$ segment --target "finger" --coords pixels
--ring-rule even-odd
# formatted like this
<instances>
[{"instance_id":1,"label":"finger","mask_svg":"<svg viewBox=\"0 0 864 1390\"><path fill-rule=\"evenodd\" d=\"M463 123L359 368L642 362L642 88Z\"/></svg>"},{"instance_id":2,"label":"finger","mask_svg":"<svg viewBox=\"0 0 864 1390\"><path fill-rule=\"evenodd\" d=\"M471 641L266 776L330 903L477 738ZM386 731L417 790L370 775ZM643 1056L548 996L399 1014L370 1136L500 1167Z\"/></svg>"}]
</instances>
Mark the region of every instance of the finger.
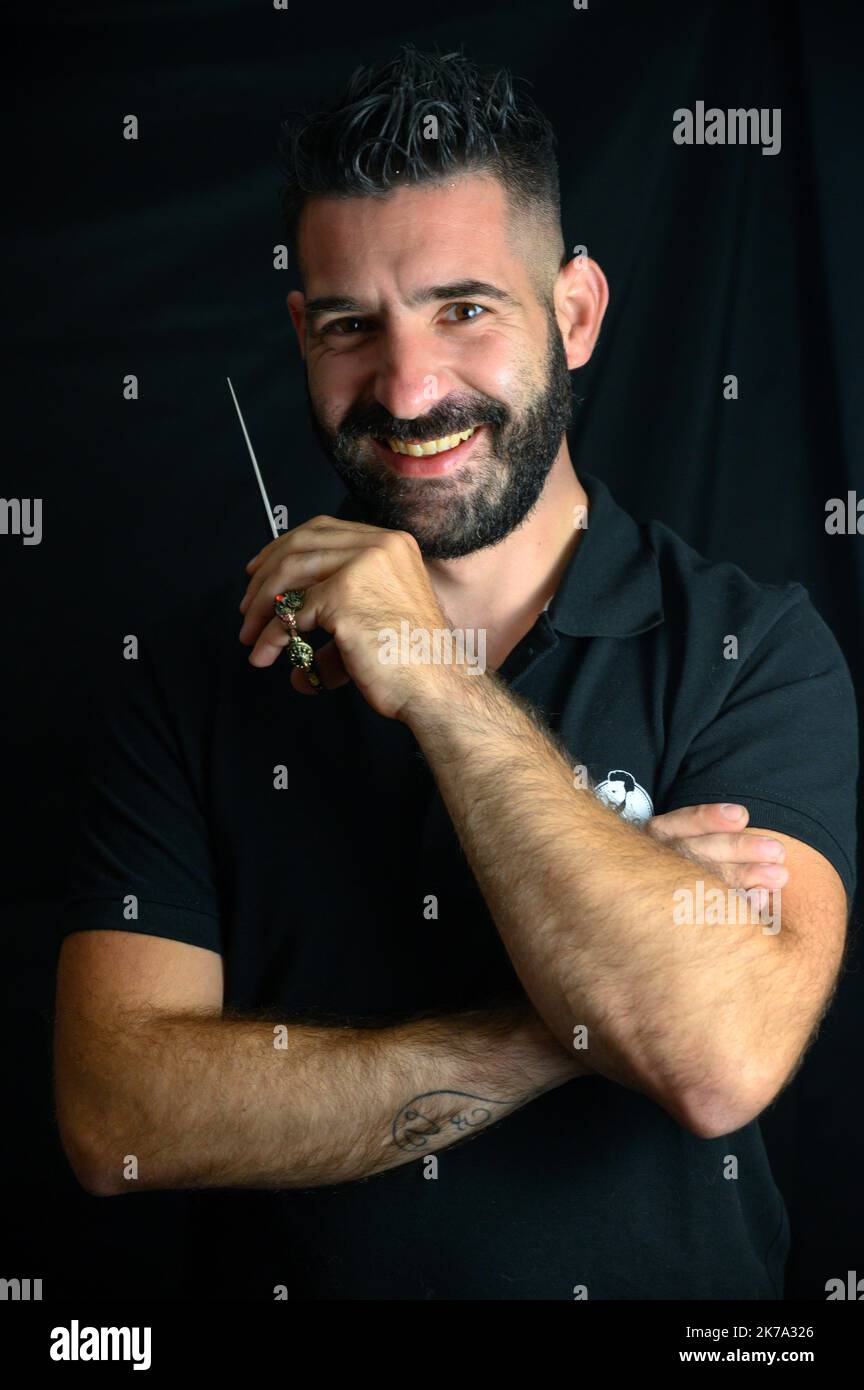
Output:
<instances>
[{"instance_id":1,"label":"finger","mask_svg":"<svg viewBox=\"0 0 864 1390\"><path fill-rule=\"evenodd\" d=\"M783 863L787 854L783 842L770 837L743 833L736 834L724 833L714 833L695 836L687 836L675 841L693 854L719 862L742 863Z\"/></svg>"},{"instance_id":2,"label":"finger","mask_svg":"<svg viewBox=\"0 0 864 1390\"><path fill-rule=\"evenodd\" d=\"M244 620L239 633L240 642L254 641L273 615L273 604L278 594L290 589L303 589L307 591L303 606L297 612L297 625L301 626L301 614L308 613L309 590L335 573L357 554L356 547L324 551L320 550L282 556L272 560L253 578L254 592L250 590L241 608L244 613Z\"/></svg>"},{"instance_id":3,"label":"finger","mask_svg":"<svg viewBox=\"0 0 864 1390\"><path fill-rule=\"evenodd\" d=\"M239 606L241 612L248 612L262 588L274 582L273 595L280 592L281 588L306 587L303 583L289 581L288 575L295 572L295 561L302 565L301 556L329 556L339 550L347 551L360 549L381 543L381 538L389 534L381 528L367 527L361 529L341 524L338 528L308 523L296 531L287 533L262 551L262 559L251 574L247 589ZM316 561L307 558L308 573L314 573ZM323 523L325 518L315 519Z\"/></svg>"},{"instance_id":4,"label":"finger","mask_svg":"<svg viewBox=\"0 0 864 1390\"><path fill-rule=\"evenodd\" d=\"M280 562L283 555L300 553L304 550L321 550L326 548L323 529L316 530L316 539L313 544L311 537L311 525L307 524L302 527L285 533L274 539L246 564L246 569L251 573L245 594L239 606L241 612L247 608L251 599L267 576Z\"/></svg>"},{"instance_id":5,"label":"finger","mask_svg":"<svg viewBox=\"0 0 864 1390\"><path fill-rule=\"evenodd\" d=\"M251 665L258 667L271 666L295 635L280 619L274 617L262 630L255 641L248 659ZM247 637L245 641L248 645L253 640Z\"/></svg>"},{"instance_id":6,"label":"finger","mask_svg":"<svg viewBox=\"0 0 864 1390\"><path fill-rule=\"evenodd\" d=\"M702 835L714 832L722 832L745 827L749 820L749 813L745 807L729 803L708 803L684 807L653 817L648 823L648 829L662 839L679 839L687 835Z\"/></svg>"},{"instance_id":7,"label":"finger","mask_svg":"<svg viewBox=\"0 0 864 1390\"><path fill-rule=\"evenodd\" d=\"M351 534L363 535L369 532L374 532L380 535L382 529L359 522L350 522L324 515L320 515L279 535L259 550L245 565L247 571L253 572L277 549L282 547L288 538L296 538L307 532L315 535L316 543L325 543L328 539L326 533L331 531L344 536Z\"/></svg>"},{"instance_id":8,"label":"finger","mask_svg":"<svg viewBox=\"0 0 864 1390\"><path fill-rule=\"evenodd\" d=\"M338 582L338 571L344 567L336 565L337 579L324 580L308 589L301 609L297 610L294 623L289 625L275 614L267 622L262 624L257 636L254 631L244 634L241 628L240 640L247 644L254 643L249 659L251 664L258 666L271 666L294 636L301 636L331 622L329 615L337 598L332 589L332 584ZM334 678L338 678L337 668L332 666ZM244 626L251 621L248 613ZM329 655L326 660L333 661Z\"/></svg>"},{"instance_id":9,"label":"finger","mask_svg":"<svg viewBox=\"0 0 864 1390\"><path fill-rule=\"evenodd\" d=\"M284 532L278 535L265 545L247 562L245 567L248 571L252 571L256 568L277 548L282 545L286 538L294 534L298 528L293 528L293 530Z\"/></svg>"},{"instance_id":10,"label":"finger","mask_svg":"<svg viewBox=\"0 0 864 1390\"><path fill-rule=\"evenodd\" d=\"M789 880L789 871L785 866L777 864L721 864L712 866L717 875L731 886L744 889L763 889L767 891L773 891L783 888Z\"/></svg>"}]
</instances>

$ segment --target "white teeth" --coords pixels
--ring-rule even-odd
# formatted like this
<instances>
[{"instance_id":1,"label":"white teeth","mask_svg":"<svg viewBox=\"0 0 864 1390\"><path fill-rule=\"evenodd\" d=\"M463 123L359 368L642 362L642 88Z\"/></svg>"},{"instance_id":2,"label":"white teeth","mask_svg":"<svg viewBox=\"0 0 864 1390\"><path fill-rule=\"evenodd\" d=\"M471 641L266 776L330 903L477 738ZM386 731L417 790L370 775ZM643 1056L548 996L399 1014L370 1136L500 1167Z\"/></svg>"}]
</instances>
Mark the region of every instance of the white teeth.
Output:
<instances>
[{"instance_id":1,"label":"white teeth","mask_svg":"<svg viewBox=\"0 0 864 1390\"><path fill-rule=\"evenodd\" d=\"M438 454L455 447L472 435L477 427L473 427L462 432L420 444L412 443L404 443L391 438L387 440L389 447L395 452L416 457L420 457Z\"/></svg>"}]
</instances>

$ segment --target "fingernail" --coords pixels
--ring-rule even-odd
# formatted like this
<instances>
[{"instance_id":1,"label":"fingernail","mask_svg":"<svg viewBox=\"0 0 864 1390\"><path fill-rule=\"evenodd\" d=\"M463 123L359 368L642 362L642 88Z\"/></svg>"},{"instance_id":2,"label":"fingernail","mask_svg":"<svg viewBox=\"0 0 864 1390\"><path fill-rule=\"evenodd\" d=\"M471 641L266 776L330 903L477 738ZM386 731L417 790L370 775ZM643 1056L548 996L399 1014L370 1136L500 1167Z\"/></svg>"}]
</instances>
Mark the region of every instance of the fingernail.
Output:
<instances>
[{"instance_id":1,"label":"fingernail","mask_svg":"<svg viewBox=\"0 0 864 1390\"><path fill-rule=\"evenodd\" d=\"M723 803L720 808L723 815L727 818L734 821L740 820L745 813L745 808L739 805L731 803Z\"/></svg>"},{"instance_id":2,"label":"fingernail","mask_svg":"<svg viewBox=\"0 0 864 1390\"><path fill-rule=\"evenodd\" d=\"M756 838L759 844L766 851L770 852L778 857L783 853L784 847L781 842L767 837L757 836Z\"/></svg>"},{"instance_id":3,"label":"fingernail","mask_svg":"<svg viewBox=\"0 0 864 1390\"><path fill-rule=\"evenodd\" d=\"M773 881L779 880L786 872L785 868L780 865L767 864L761 866L760 870L761 874Z\"/></svg>"}]
</instances>

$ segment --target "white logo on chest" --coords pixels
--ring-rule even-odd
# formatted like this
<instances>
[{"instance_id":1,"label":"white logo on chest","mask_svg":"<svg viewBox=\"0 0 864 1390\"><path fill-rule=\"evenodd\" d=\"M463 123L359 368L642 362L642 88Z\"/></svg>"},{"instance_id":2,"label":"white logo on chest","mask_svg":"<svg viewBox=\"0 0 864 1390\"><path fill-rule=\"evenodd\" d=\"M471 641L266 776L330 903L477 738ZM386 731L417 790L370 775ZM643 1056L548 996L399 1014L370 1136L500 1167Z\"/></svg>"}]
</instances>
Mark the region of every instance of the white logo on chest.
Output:
<instances>
[{"instance_id":1,"label":"white logo on chest","mask_svg":"<svg viewBox=\"0 0 864 1390\"><path fill-rule=\"evenodd\" d=\"M620 769L610 770L606 778L595 787L595 794L602 802L618 812L624 820L642 823L650 819L654 812L651 797L629 772Z\"/></svg>"}]
</instances>

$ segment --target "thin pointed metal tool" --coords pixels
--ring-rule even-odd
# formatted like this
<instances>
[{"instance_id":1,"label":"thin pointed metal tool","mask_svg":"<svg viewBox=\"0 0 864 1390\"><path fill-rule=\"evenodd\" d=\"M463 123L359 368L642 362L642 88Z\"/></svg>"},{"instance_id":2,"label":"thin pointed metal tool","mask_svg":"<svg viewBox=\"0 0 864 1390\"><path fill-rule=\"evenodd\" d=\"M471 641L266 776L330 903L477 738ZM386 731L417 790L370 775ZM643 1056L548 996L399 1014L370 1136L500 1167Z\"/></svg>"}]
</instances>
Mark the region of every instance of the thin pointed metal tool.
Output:
<instances>
[{"instance_id":1,"label":"thin pointed metal tool","mask_svg":"<svg viewBox=\"0 0 864 1390\"><path fill-rule=\"evenodd\" d=\"M275 522L263 480L236 395L230 377L226 377L245 439L259 487L274 539L278 539L279 535Z\"/></svg>"},{"instance_id":2,"label":"thin pointed metal tool","mask_svg":"<svg viewBox=\"0 0 864 1390\"><path fill-rule=\"evenodd\" d=\"M298 666L304 671L309 682L318 694L326 692L327 688L322 682L313 650L309 644L302 641L294 627L294 635L289 645L289 656L292 666ZM239 404L230 377L226 377L244 436L274 539L278 539L280 534L277 528L263 480ZM303 591L288 591L293 595L299 594L296 604L302 603ZM284 600L285 595L278 595L278 600Z\"/></svg>"}]
</instances>

